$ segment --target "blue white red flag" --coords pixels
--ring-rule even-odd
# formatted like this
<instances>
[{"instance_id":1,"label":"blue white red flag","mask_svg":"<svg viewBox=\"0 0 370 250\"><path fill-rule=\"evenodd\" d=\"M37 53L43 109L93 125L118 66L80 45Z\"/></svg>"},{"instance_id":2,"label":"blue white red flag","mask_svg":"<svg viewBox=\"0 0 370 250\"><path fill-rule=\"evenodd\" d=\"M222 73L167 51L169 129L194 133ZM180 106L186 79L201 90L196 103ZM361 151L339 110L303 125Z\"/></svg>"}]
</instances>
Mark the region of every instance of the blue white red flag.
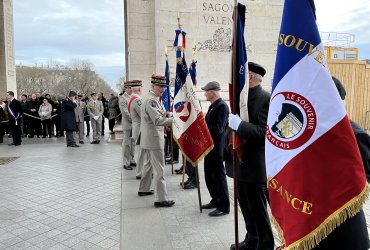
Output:
<instances>
[{"instance_id":1,"label":"blue white red flag","mask_svg":"<svg viewBox=\"0 0 370 250\"><path fill-rule=\"evenodd\" d=\"M278 47L272 93L269 112L266 136L266 162L270 200L272 214L283 239L286 249L310 249L314 247L337 227L348 218L356 214L362 207L368 194L368 189L361 158L352 129L343 104L339 96L328 69L323 46L315 20L315 7L312 0L285 0L282 22L278 42Z\"/></svg>"},{"instance_id":2,"label":"blue white red flag","mask_svg":"<svg viewBox=\"0 0 370 250\"><path fill-rule=\"evenodd\" d=\"M162 94L162 101L165 108L167 112L170 111L170 106L171 102L170 93L169 78L170 80L169 68L168 59L166 59L165 73L166 81L166 88L164 92Z\"/></svg>"},{"instance_id":3,"label":"blue white red flag","mask_svg":"<svg viewBox=\"0 0 370 250\"><path fill-rule=\"evenodd\" d=\"M182 53L176 53L177 62L175 84L174 108L173 117L174 117L172 126L173 132L173 136L187 160L194 166L196 166L200 160L212 150L213 146L213 141L206 124L204 115L201 108L192 84L188 81L186 79L189 73L185 58L185 53L181 58ZM178 42L178 38L179 34L186 34L185 32L176 30L175 46ZM178 44L177 49L178 51L184 49ZM185 44L183 41L183 47Z\"/></svg>"},{"instance_id":4,"label":"blue white red flag","mask_svg":"<svg viewBox=\"0 0 370 250\"><path fill-rule=\"evenodd\" d=\"M246 75L248 75L247 56L244 35L245 21L245 17L246 9L245 5L239 3L234 10L233 16L234 24L233 36L232 51L232 77L231 84L229 84L229 97L232 114L238 114L241 118L243 120L248 122L249 120L247 102L248 104L248 94L249 86L246 82ZM237 135L236 134L234 142L232 137L230 137L229 146L234 144L234 148L237 152L238 158L240 159L242 155L242 146L246 142Z\"/></svg>"},{"instance_id":5,"label":"blue white red flag","mask_svg":"<svg viewBox=\"0 0 370 250\"><path fill-rule=\"evenodd\" d=\"M193 60L189 69L189 73L192 81L193 82L193 86L196 86L197 84L197 74L196 63L198 62Z\"/></svg>"}]
</instances>

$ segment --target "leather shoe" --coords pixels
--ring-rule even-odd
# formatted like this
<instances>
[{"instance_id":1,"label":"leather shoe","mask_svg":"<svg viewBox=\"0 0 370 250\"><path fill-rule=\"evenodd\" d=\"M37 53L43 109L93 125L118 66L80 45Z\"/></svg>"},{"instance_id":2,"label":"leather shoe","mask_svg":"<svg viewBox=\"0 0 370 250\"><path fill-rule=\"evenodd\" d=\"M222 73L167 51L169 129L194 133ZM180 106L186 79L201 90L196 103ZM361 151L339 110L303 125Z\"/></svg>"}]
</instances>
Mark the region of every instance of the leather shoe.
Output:
<instances>
[{"instance_id":1,"label":"leather shoe","mask_svg":"<svg viewBox=\"0 0 370 250\"><path fill-rule=\"evenodd\" d=\"M257 241L256 243L248 242L246 242L245 240L241 242L237 245L239 245L239 249L242 250L253 250L257 248ZM236 248L235 244L233 244L230 246L230 250L235 250Z\"/></svg>"},{"instance_id":2,"label":"leather shoe","mask_svg":"<svg viewBox=\"0 0 370 250\"><path fill-rule=\"evenodd\" d=\"M20 146L22 144L18 143L12 143L8 144L8 146Z\"/></svg>"},{"instance_id":3,"label":"leather shoe","mask_svg":"<svg viewBox=\"0 0 370 250\"><path fill-rule=\"evenodd\" d=\"M183 189L193 189L197 188L197 185L195 183L191 182L189 183L183 187L185 188Z\"/></svg>"},{"instance_id":4,"label":"leather shoe","mask_svg":"<svg viewBox=\"0 0 370 250\"><path fill-rule=\"evenodd\" d=\"M76 144L72 144L68 147L80 147L80 146Z\"/></svg>"},{"instance_id":5,"label":"leather shoe","mask_svg":"<svg viewBox=\"0 0 370 250\"><path fill-rule=\"evenodd\" d=\"M172 200L167 200L169 201L154 202L154 206L157 207L171 207L176 203Z\"/></svg>"},{"instance_id":6,"label":"leather shoe","mask_svg":"<svg viewBox=\"0 0 370 250\"><path fill-rule=\"evenodd\" d=\"M136 176L137 181L138 180L141 180L141 176Z\"/></svg>"},{"instance_id":7,"label":"leather shoe","mask_svg":"<svg viewBox=\"0 0 370 250\"><path fill-rule=\"evenodd\" d=\"M207 203L209 204L202 205L202 209L211 209L215 208L212 203Z\"/></svg>"},{"instance_id":8,"label":"leather shoe","mask_svg":"<svg viewBox=\"0 0 370 250\"><path fill-rule=\"evenodd\" d=\"M148 191L150 192L138 192L138 195L141 196L153 195L155 193L152 191Z\"/></svg>"},{"instance_id":9,"label":"leather shoe","mask_svg":"<svg viewBox=\"0 0 370 250\"><path fill-rule=\"evenodd\" d=\"M80 144L84 144L84 141L80 140L82 141L79 141Z\"/></svg>"},{"instance_id":10,"label":"leather shoe","mask_svg":"<svg viewBox=\"0 0 370 250\"><path fill-rule=\"evenodd\" d=\"M130 166L125 166L124 164L123 168L127 170L132 170L134 169Z\"/></svg>"},{"instance_id":11,"label":"leather shoe","mask_svg":"<svg viewBox=\"0 0 370 250\"><path fill-rule=\"evenodd\" d=\"M137 166L135 162L131 162L130 165L130 166L135 167Z\"/></svg>"},{"instance_id":12,"label":"leather shoe","mask_svg":"<svg viewBox=\"0 0 370 250\"><path fill-rule=\"evenodd\" d=\"M89 144L97 144L97 141L93 141Z\"/></svg>"},{"instance_id":13,"label":"leather shoe","mask_svg":"<svg viewBox=\"0 0 370 250\"><path fill-rule=\"evenodd\" d=\"M216 217L221 216L228 214L228 211L227 213L222 211L218 209L215 209L215 210L209 213L208 215L212 217Z\"/></svg>"},{"instance_id":14,"label":"leather shoe","mask_svg":"<svg viewBox=\"0 0 370 250\"><path fill-rule=\"evenodd\" d=\"M189 178L184 182L184 186L189 184L191 181L191 179ZM182 182L181 181L179 185L182 186Z\"/></svg>"}]
</instances>

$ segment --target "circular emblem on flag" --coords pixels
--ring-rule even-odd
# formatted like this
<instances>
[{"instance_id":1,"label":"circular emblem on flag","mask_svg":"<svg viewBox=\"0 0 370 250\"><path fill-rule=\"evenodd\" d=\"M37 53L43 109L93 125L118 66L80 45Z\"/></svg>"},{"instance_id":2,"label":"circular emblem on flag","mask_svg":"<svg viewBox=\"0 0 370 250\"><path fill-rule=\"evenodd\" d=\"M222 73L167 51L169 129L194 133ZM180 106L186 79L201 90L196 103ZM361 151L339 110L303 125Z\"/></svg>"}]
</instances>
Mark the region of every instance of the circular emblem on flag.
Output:
<instances>
[{"instance_id":1,"label":"circular emblem on flag","mask_svg":"<svg viewBox=\"0 0 370 250\"><path fill-rule=\"evenodd\" d=\"M268 122L268 126L266 136L269 142L275 146L282 149L289 150L295 149L305 144L312 136L316 128L317 122L317 118L316 113L311 103L306 98L299 94L292 92L280 92L273 96L271 100Z\"/></svg>"}]
</instances>

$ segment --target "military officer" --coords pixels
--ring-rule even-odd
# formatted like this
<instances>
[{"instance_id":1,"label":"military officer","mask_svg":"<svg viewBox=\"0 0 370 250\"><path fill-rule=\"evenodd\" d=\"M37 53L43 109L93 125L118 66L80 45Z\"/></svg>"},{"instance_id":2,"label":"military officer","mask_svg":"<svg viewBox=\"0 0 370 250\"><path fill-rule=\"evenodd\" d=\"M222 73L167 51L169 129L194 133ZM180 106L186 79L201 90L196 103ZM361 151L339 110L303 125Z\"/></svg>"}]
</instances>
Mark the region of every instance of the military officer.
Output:
<instances>
[{"instance_id":1,"label":"military officer","mask_svg":"<svg viewBox=\"0 0 370 250\"><path fill-rule=\"evenodd\" d=\"M92 93L91 96L92 99L90 101L87 105L87 109L88 113L90 116L91 123L93 130L93 140L90 144L98 144L100 143L100 139L102 128L101 130L102 122L102 118L104 110L104 109L103 105L101 101L96 98L98 98L96 93Z\"/></svg>"},{"instance_id":2,"label":"military officer","mask_svg":"<svg viewBox=\"0 0 370 250\"><path fill-rule=\"evenodd\" d=\"M142 163L140 143L138 141L140 133L141 115L141 105L142 101L141 94L142 81L140 80L132 80L130 86L131 84L131 88L132 92L130 100L128 104L128 110L130 114L132 122L132 137L134 141L135 146L134 155L134 160L137 165L136 172L136 179L141 179L141 175L143 163Z\"/></svg>"},{"instance_id":3,"label":"military officer","mask_svg":"<svg viewBox=\"0 0 370 250\"><path fill-rule=\"evenodd\" d=\"M145 190L139 190L139 196L153 194L150 190L151 178L151 171L154 170L154 190L155 198L154 207L169 207L173 206L175 202L167 199L167 194L166 183L164 177L164 167L165 163L164 154L164 126L171 126L173 120L172 113L166 112L164 107L160 99L165 88L166 84L166 76L152 75L151 82L151 90L143 99L141 109L141 138L140 144L142 151L144 162L142 177L140 185L142 188L142 184L146 184Z\"/></svg>"},{"instance_id":4,"label":"military officer","mask_svg":"<svg viewBox=\"0 0 370 250\"><path fill-rule=\"evenodd\" d=\"M84 144L84 116L86 109L86 104L82 99L83 95L79 94L76 103L77 105L74 111L75 111L76 121L79 132L78 131L79 138L79 142L80 144Z\"/></svg>"},{"instance_id":5,"label":"military officer","mask_svg":"<svg viewBox=\"0 0 370 250\"><path fill-rule=\"evenodd\" d=\"M131 81L126 81L124 84L124 94L122 94L119 98L119 106L122 116L123 139L122 146L122 148L123 168L127 170L132 170L132 166L136 165L133 160L134 152L134 143L131 136L132 124L132 120L130 115L128 111L128 103L131 97L132 92L131 85Z\"/></svg>"}]
</instances>

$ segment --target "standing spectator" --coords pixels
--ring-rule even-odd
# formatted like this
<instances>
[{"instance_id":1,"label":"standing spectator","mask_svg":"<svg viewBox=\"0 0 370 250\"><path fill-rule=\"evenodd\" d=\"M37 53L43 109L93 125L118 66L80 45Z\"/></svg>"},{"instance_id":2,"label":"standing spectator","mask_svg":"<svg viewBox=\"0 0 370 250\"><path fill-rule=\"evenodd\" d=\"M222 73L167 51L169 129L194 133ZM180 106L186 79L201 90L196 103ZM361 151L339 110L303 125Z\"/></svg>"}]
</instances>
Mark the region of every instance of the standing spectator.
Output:
<instances>
[{"instance_id":1,"label":"standing spectator","mask_svg":"<svg viewBox=\"0 0 370 250\"><path fill-rule=\"evenodd\" d=\"M100 139L102 128L101 130L102 123L102 119L104 110L102 102L99 100L97 100L97 96L95 92L91 94L92 99L87 105L87 111L90 116L91 123L93 131L93 140L90 144L98 144L100 143Z\"/></svg>"},{"instance_id":2,"label":"standing spectator","mask_svg":"<svg viewBox=\"0 0 370 250\"><path fill-rule=\"evenodd\" d=\"M28 131L28 121L26 116L24 114L21 119L22 119L22 137L24 137L28 135L29 134ZM22 110L25 110L26 106L27 99L27 95L23 94L20 99L21 99L20 101L22 108Z\"/></svg>"},{"instance_id":3,"label":"standing spectator","mask_svg":"<svg viewBox=\"0 0 370 250\"><path fill-rule=\"evenodd\" d=\"M54 103L53 111L52 115L55 116L52 118L54 125L55 123L56 137L62 137L64 136L62 131L61 128L61 111L62 99L57 99L59 100Z\"/></svg>"},{"instance_id":4,"label":"standing spectator","mask_svg":"<svg viewBox=\"0 0 370 250\"><path fill-rule=\"evenodd\" d=\"M43 103L40 107L38 112L40 117L43 129L43 138L45 138L48 136L50 139L51 137L51 121L52 105L49 103L47 98L43 98Z\"/></svg>"},{"instance_id":5,"label":"standing spectator","mask_svg":"<svg viewBox=\"0 0 370 250\"><path fill-rule=\"evenodd\" d=\"M207 204L202 206L202 208L207 209L215 208L215 210L209 213L209 216L221 216L229 213L230 209L229 195L228 190L224 165L223 164L223 150L225 142L225 130L227 126L227 120L229 112L229 109L227 105L222 99L219 92L221 88L218 82L213 81L208 83L201 89L205 91L206 100L212 103L211 104L205 118L207 126L209 130L214 143L214 147L204 159L204 168L206 185L211 197L211 201Z\"/></svg>"},{"instance_id":6,"label":"standing spectator","mask_svg":"<svg viewBox=\"0 0 370 250\"><path fill-rule=\"evenodd\" d=\"M50 94L45 94L45 99L47 99L49 103L50 105L51 103L52 109L52 113L51 115L53 116L55 111L54 111L56 106L55 102L52 100ZM54 121L55 120L51 119L51 136L54 136L54 125L55 127Z\"/></svg>"},{"instance_id":7,"label":"standing spectator","mask_svg":"<svg viewBox=\"0 0 370 250\"><path fill-rule=\"evenodd\" d=\"M237 170L237 178L238 200L244 219L247 232L244 240L239 245L239 249L259 249L274 250L274 239L267 209L268 194L267 191L267 181L265 161L265 135L267 124L267 118L270 100L270 94L266 91L262 89L261 84L266 71L262 66L252 62L248 62L249 76L248 111L249 122L243 121L239 116L232 114L229 115L229 127L240 135L246 142L243 146L243 152L241 158L241 163ZM229 249L236 249L235 243Z\"/></svg>"},{"instance_id":8,"label":"standing spectator","mask_svg":"<svg viewBox=\"0 0 370 250\"><path fill-rule=\"evenodd\" d=\"M5 132L5 128L4 130L6 118L4 109L3 109L1 105L0 108L0 143L3 143L3 139Z\"/></svg>"},{"instance_id":9,"label":"standing spectator","mask_svg":"<svg viewBox=\"0 0 370 250\"><path fill-rule=\"evenodd\" d=\"M74 109L77 107L75 99L77 94L73 91L70 91L68 96L69 97L64 100L63 101L61 107L61 129L62 131L66 131L66 137L67 147L78 147L80 146L76 144L74 136L74 132L77 131L76 120Z\"/></svg>"},{"instance_id":10,"label":"standing spectator","mask_svg":"<svg viewBox=\"0 0 370 250\"><path fill-rule=\"evenodd\" d=\"M104 109L102 117L101 135L104 136L105 128L105 118L108 118L109 114L108 107L108 102L106 98L104 97L103 93L99 93L98 96L98 101L99 99L102 103L103 105L103 111Z\"/></svg>"},{"instance_id":11,"label":"standing spectator","mask_svg":"<svg viewBox=\"0 0 370 250\"><path fill-rule=\"evenodd\" d=\"M8 113L6 108L7 106L6 104L0 96L0 106L3 110L5 113L5 117L8 117ZM9 134L9 139L11 136L8 122L3 124L4 134Z\"/></svg>"},{"instance_id":12,"label":"standing spectator","mask_svg":"<svg viewBox=\"0 0 370 250\"><path fill-rule=\"evenodd\" d=\"M110 99L108 103L109 113L109 126L110 134L114 134L114 133L113 129L115 124L116 118L118 114L118 97L113 94L111 94L110 97Z\"/></svg>"},{"instance_id":13,"label":"standing spectator","mask_svg":"<svg viewBox=\"0 0 370 250\"><path fill-rule=\"evenodd\" d=\"M84 116L86 109L86 103L82 100L83 96L82 95L78 95L77 106L75 109L76 123L77 123L79 138L79 142L80 144L84 144Z\"/></svg>"},{"instance_id":14,"label":"standing spectator","mask_svg":"<svg viewBox=\"0 0 370 250\"><path fill-rule=\"evenodd\" d=\"M13 143L9 144L9 146L17 146L21 145L22 140L21 139L21 123L22 107L19 101L14 98L14 92L12 91L8 91L6 95L7 99L7 101L8 117L10 130L12 131Z\"/></svg>"},{"instance_id":15,"label":"standing spectator","mask_svg":"<svg viewBox=\"0 0 370 250\"><path fill-rule=\"evenodd\" d=\"M86 108L84 115L84 120L86 124L86 126L87 132L86 137L89 137L90 131L90 117L87 111L87 110ZM86 96L85 95L82 99L85 103L86 105L89 101L89 98Z\"/></svg>"},{"instance_id":16,"label":"standing spectator","mask_svg":"<svg viewBox=\"0 0 370 250\"><path fill-rule=\"evenodd\" d=\"M39 102L37 99L36 94L32 94L31 98L25 105L25 113L30 115L27 119L29 123L29 138L33 138L35 134L39 139L39 137L41 133L41 125L38 113L39 107L40 107Z\"/></svg>"}]
</instances>

